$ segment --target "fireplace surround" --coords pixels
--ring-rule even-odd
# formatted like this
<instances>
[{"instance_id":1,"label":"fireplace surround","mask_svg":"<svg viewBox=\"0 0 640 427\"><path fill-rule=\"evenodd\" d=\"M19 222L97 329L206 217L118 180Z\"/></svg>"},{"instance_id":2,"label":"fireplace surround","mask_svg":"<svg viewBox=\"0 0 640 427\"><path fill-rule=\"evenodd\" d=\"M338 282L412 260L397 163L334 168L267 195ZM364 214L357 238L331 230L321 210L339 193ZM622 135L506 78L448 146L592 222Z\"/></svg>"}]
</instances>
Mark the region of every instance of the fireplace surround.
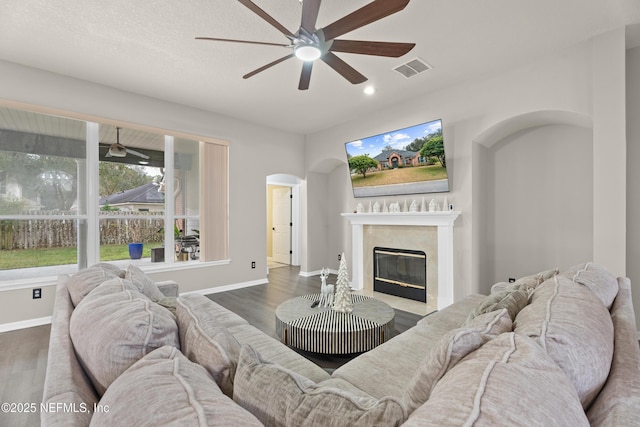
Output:
<instances>
[{"instance_id":1,"label":"fireplace surround","mask_svg":"<svg viewBox=\"0 0 640 427\"><path fill-rule=\"evenodd\" d=\"M365 254L364 250L365 234L374 236L386 228L391 230L402 229L408 229L414 238L434 246L434 252L436 256L429 258L428 253L427 278L428 287L434 288L437 300L437 309L441 309L453 303L453 232L454 222L459 215L460 211L438 211L434 212L369 213L342 213L341 215L351 223L352 233L352 288L357 289L365 289L365 281L367 288L372 287L372 279L367 278L365 272L365 263L371 262L371 267L367 267L367 271L373 271L372 261L367 261L372 256ZM399 247L404 245L395 240L393 246Z\"/></svg>"}]
</instances>

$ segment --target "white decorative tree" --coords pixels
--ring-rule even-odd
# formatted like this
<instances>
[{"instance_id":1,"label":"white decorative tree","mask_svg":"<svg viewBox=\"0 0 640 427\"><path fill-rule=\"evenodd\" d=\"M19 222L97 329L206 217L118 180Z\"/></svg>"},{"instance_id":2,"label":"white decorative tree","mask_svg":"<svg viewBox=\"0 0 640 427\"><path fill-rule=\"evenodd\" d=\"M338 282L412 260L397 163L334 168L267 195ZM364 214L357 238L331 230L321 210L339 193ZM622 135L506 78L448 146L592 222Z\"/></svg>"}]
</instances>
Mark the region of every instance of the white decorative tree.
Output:
<instances>
[{"instance_id":1,"label":"white decorative tree","mask_svg":"<svg viewBox=\"0 0 640 427\"><path fill-rule=\"evenodd\" d=\"M342 253L339 267L334 299L333 309L336 311L346 313L351 313L353 309L353 304L351 296L347 267L344 253Z\"/></svg>"}]
</instances>

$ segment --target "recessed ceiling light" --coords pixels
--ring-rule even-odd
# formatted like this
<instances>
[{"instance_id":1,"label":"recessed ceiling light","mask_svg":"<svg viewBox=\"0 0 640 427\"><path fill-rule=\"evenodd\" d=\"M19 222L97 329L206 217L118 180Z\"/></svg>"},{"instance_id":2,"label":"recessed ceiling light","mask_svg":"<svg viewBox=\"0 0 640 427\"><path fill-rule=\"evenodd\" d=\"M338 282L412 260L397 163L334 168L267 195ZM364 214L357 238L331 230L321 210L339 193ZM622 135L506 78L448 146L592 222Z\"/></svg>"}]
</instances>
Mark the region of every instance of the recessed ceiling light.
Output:
<instances>
[{"instance_id":1,"label":"recessed ceiling light","mask_svg":"<svg viewBox=\"0 0 640 427\"><path fill-rule=\"evenodd\" d=\"M144 165L146 165L150 163L147 161L139 161L139 164Z\"/></svg>"},{"instance_id":2,"label":"recessed ceiling light","mask_svg":"<svg viewBox=\"0 0 640 427\"><path fill-rule=\"evenodd\" d=\"M375 88L373 86L369 85L370 86L365 87L364 92L365 94L369 95L373 95L375 92Z\"/></svg>"}]
</instances>

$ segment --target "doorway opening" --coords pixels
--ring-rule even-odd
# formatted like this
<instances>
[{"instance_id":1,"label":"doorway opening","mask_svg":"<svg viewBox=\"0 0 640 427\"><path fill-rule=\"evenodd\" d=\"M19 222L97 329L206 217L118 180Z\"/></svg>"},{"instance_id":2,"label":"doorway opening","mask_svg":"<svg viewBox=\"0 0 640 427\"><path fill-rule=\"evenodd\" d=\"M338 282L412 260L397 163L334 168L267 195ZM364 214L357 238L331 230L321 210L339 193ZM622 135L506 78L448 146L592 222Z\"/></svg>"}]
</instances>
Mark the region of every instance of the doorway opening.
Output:
<instances>
[{"instance_id":1,"label":"doorway opening","mask_svg":"<svg viewBox=\"0 0 640 427\"><path fill-rule=\"evenodd\" d=\"M272 175L267 178L267 245L266 252L268 269L300 264L298 251L299 245L299 192L300 180L296 177L288 175Z\"/></svg>"}]
</instances>

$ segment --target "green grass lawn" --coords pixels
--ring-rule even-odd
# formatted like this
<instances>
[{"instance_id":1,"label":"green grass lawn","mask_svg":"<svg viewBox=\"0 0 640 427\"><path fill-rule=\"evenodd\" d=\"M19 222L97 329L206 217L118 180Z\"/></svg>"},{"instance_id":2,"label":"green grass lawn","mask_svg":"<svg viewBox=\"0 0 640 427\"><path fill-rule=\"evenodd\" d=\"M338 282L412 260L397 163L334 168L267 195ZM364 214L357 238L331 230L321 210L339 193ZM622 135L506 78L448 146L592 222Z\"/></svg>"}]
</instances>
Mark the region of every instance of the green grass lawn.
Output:
<instances>
[{"instance_id":1,"label":"green grass lawn","mask_svg":"<svg viewBox=\"0 0 640 427\"><path fill-rule=\"evenodd\" d=\"M397 184L412 182L429 181L443 179L447 179L447 171L440 164L437 165L399 168L367 173L366 177L363 178L362 175L352 175L351 178L354 187L362 187Z\"/></svg>"},{"instance_id":2,"label":"green grass lawn","mask_svg":"<svg viewBox=\"0 0 640 427\"><path fill-rule=\"evenodd\" d=\"M77 248L73 247L69 248L32 249L18 250L0 250L0 270L36 267L71 264L77 264ZM128 245L106 245L100 247L100 257L101 261L109 261L129 259ZM145 243L143 251L143 258L149 258L151 248L161 246L161 242L156 243Z\"/></svg>"}]
</instances>

